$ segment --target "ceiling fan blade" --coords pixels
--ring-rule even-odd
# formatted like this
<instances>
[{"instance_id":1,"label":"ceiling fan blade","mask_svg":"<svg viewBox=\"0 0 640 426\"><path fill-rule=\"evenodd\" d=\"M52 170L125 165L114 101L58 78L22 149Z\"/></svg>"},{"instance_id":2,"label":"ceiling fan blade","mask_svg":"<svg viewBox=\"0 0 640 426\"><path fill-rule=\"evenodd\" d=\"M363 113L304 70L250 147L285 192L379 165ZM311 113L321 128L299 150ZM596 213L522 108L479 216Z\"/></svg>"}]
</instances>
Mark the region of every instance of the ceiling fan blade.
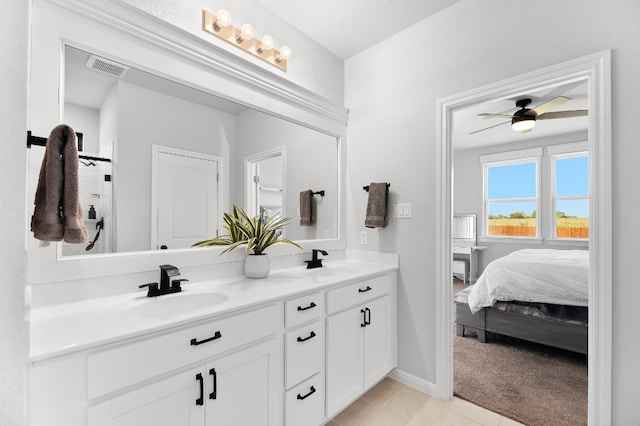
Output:
<instances>
[{"instance_id":1,"label":"ceiling fan blade","mask_svg":"<svg viewBox=\"0 0 640 426\"><path fill-rule=\"evenodd\" d=\"M487 127L477 130L470 132L469 131L469 135L475 134L483 131L491 129L496 127L501 126L505 124L509 124L512 122L510 121L506 121L508 122L504 122Z\"/></svg>"},{"instance_id":2,"label":"ceiling fan blade","mask_svg":"<svg viewBox=\"0 0 640 426\"><path fill-rule=\"evenodd\" d=\"M513 118L513 115L506 114L490 113L481 113L476 115L484 117L504 118L509 118L509 119Z\"/></svg>"},{"instance_id":3,"label":"ceiling fan blade","mask_svg":"<svg viewBox=\"0 0 640 426\"><path fill-rule=\"evenodd\" d=\"M536 116L536 120L552 119L565 118L569 118L587 116L588 114L588 110L569 110L565 111L560 111L543 113L543 114Z\"/></svg>"},{"instance_id":4,"label":"ceiling fan blade","mask_svg":"<svg viewBox=\"0 0 640 426\"><path fill-rule=\"evenodd\" d=\"M569 101L570 98L563 96L559 96L552 99L536 107L531 110L536 116L538 116L559 106Z\"/></svg>"}]
</instances>

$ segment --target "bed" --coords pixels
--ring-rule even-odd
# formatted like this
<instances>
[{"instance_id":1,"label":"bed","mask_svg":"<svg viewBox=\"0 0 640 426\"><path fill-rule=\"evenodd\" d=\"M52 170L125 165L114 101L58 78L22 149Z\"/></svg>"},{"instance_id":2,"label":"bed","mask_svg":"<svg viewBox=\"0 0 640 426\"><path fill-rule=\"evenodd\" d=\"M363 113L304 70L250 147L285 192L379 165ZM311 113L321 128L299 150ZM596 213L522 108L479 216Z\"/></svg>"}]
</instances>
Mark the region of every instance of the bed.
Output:
<instances>
[{"instance_id":1,"label":"bed","mask_svg":"<svg viewBox=\"0 0 640 426\"><path fill-rule=\"evenodd\" d=\"M466 330L475 332L481 342L487 342L487 332L513 337L580 353L587 354L588 329L588 251L582 250L525 249L517 251L489 263L475 284L455 294L456 320L456 334L463 337Z\"/></svg>"}]
</instances>

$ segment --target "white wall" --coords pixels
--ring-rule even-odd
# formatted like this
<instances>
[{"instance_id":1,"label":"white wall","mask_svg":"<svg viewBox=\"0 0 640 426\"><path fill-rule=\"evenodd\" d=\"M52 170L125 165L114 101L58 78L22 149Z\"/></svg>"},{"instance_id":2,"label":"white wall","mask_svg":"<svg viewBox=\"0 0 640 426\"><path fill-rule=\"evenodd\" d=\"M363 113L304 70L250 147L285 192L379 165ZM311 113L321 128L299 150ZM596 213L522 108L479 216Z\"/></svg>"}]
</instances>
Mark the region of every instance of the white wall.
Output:
<instances>
[{"instance_id":1,"label":"white wall","mask_svg":"<svg viewBox=\"0 0 640 426\"><path fill-rule=\"evenodd\" d=\"M607 2L588 0L517 2L502 0L487 2L464 0L347 61L345 65L345 106L351 110L348 131L348 247L400 253L399 306L399 368L428 381L435 381L435 249L436 113L436 100L529 71L612 48L613 208L613 324L612 425L640 424L636 390L640 367L636 359L640 349L636 327L640 287L636 282L636 254L640 248L640 229L637 225L637 213L640 206L640 193L635 187L640 178L640 169L636 165L640 152L637 136L640 132L635 106L640 88L640 55L638 51L640 3L634 0ZM360 245L358 237L364 215L366 198L362 196L361 185L374 179L391 181L392 202L413 202L413 220L392 220L387 228L369 233L369 246Z\"/></svg>"},{"instance_id":2,"label":"white wall","mask_svg":"<svg viewBox=\"0 0 640 426\"><path fill-rule=\"evenodd\" d=\"M0 127L0 139L2 143L2 154L0 158L0 168L4 172L0 182L0 196L4 206L0 228L0 288L2 292L0 299L0 412L0 425L22 425L25 421L25 359L27 339L24 320L24 307L25 257L24 244L27 225L25 218L25 194L26 168L25 155L27 119L28 44L29 2L10 2L3 5L3 11L0 15L0 51L2 55L2 65L0 69L0 114L3 123Z\"/></svg>"},{"instance_id":3,"label":"white wall","mask_svg":"<svg viewBox=\"0 0 640 426\"><path fill-rule=\"evenodd\" d=\"M473 149L455 150L453 157L453 180L454 184L453 193L453 213L475 213L477 218L477 225L478 245L487 246L487 249L478 252L478 275L482 272L488 263L513 251L528 248L583 249L587 249L588 243L573 242L563 244L557 241L544 240L540 243L518 243L514 241L505 242L489 241L481 241L480 237L484 226L483 209L483 170L480 160L481 155L505 152L536 147L542 147L572 142L587 141L587 132L580 132L545 138L522 140L515 142ZM541 164L540 175L543 188L550 188L548 162L543 160ZM546 211L548 193L544 189L541 193L541 211ZM541 228L542 236L546 233L545 222Z\"/></svg>"},{"instance_id":4,"label":"white wall","mask_svg":"<svg viewBox=\"0 0 640 426\"><path fill-rule=\"evenodd\" d=\"M339 104L343 104L344 84L343 61L331 53L255 0L185 0L166 2L147 0L121 0L129 4L185 30L233 54ZM229 10L232 16L232 24L238 27L246 22L254 26L257 39L267 34L274 37L276 50L285 44L292 48L293 56L288 62L288 69L286 73L271 65L214 36L202 31L202 9L215 13L222 8Z\"/></svg>"}]
</instances>

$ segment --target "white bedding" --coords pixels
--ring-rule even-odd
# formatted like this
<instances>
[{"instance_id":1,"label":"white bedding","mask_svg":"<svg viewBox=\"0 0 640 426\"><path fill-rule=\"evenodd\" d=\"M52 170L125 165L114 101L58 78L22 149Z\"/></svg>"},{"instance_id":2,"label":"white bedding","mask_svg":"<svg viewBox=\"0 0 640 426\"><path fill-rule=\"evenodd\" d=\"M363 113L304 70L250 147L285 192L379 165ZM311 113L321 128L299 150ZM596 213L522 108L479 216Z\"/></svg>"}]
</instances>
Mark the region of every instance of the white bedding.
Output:
<instances>
[{"instance_id":1,"label":"white bedding","mask_svg":"<svg viewBox=\"0 0 640 426\"><path fill-rule=\"evenodd\" d=\"M559 304L577 306L588 306L588 250L525 249L516 251L504 257L492 261L472 287L468 299L470 310L474 313L485 307L490 307L497 301L516 301Z\"/></svg>"}]
</instances>

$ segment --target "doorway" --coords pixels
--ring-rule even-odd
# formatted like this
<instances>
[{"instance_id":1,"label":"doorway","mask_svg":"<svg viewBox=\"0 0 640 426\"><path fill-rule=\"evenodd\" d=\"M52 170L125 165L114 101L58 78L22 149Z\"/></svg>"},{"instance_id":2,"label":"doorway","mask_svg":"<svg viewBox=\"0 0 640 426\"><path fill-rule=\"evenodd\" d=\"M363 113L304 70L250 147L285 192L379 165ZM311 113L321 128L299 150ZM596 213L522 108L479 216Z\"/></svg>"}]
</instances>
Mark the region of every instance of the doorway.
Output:
<instances>
[{"instance_id":1,"label":"doorway","mask_svg":"<svg viewBox=\"0 0 640 426\"><path fill-rule=\"evenodd\" d=\"M451 399L453 394L453 348L451 326L453 320L451 275L452 237L452 120L454 111L499 97L507 98L538 89L557 86L581 80L587 80L589 95L589 118L588 145L591 158L589 176L591 195L589 203L590 220L588 288L589 292L588 397L588 425L609 424L611 416L611 319L612 315L611 296L612 290L611 229L611 132L609 120L610 114L610 52L606 51L533 72L440 100L438 106L437 216L436 287L436 391L442 399Z\"/></svg>"}]
</instances>

